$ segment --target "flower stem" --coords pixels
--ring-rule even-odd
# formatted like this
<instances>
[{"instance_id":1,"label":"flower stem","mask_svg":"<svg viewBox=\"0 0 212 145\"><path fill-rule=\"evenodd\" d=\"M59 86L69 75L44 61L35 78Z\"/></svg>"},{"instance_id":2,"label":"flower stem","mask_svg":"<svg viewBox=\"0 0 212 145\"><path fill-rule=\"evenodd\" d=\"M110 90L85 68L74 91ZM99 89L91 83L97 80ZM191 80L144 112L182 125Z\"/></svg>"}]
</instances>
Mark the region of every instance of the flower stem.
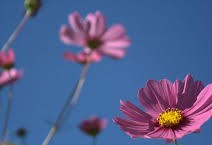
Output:
<instances>
[{"instance_id":1,"label":"flower stem","mask_svg":"<svg viewBox=\"0 0 212 145\"><path fill-rule=\"evenodd\" d=\"M1 50L4 51L5 51L9 48L12 43L16 38L18 34L23 27L30 17L30 15L26 12L23 18L16 28L10 36L6 42L3 46Z\"/></svg>"},{"instance_id":2,"label":"flower stem","mask_svg":"<svg viewBox=\"0 0 212 145\"><path fill-rule=\"evenodd\" d=\"M66 119L68 115L72 110L74 106L77 102L78 99L84 83L86 75L88 71L90 64L89 62L85 64L82 70L80 77L75 86L75 87L71 93L68 97L65 104L64 105L55 122L49 131L48 135L47 135L42 144L43 145L48 145L51 140L52 140L54 136L60 128L63 123Z\"/></svg>"},{"instance_id":3,"label":"flower stem","mask_svg":"<svg viewBox=\"0 0 212 145\"><path fill-rule=\"evenodd\" d=\"M174 145L178 145L177 142L177 140L173 140Z\"/></svg>"},{"instance_id":4,"label":"flower stem","mask_svg":"<svg viewBox=\"0 0 212 145\"><path fill-rule=\"evenodd\" d=\"M12 102L13 92L13 87L11 86L10 85L7 99L7 104L5 116L3 125L2 129L3 127L2 131L1 140L1 145L3 145L5 141L5 136L6 138L8 124L11 111Z\"/></svg>"},{"instance_id":5,"label":"flower stem","mask_svg":"<svg viewBox=\"0 0 212 145\"><path fill-rule=\"evenodd\" d=\"M97 136L93 137L93 145L96 145L96 137Z\"/></svg>"}]
</instances>

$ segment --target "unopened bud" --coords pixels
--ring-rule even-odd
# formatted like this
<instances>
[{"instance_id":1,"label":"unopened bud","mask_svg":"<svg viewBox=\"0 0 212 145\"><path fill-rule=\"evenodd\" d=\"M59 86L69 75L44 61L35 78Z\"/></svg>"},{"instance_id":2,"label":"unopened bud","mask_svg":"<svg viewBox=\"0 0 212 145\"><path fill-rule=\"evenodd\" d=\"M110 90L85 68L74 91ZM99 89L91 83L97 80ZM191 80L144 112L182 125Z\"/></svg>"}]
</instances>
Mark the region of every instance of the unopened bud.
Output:
<instances>
[{"instance_id":1,"label":"unopened bud","mask_svg":"<svg viewBox=\"0 0 212 145\"><path fill-rule=\"evenodd\" d=\"M38 11L41 6L41 0L25 0L24 3L26 10L27 13L31 16L35 16L36 15Z\"/></svg>"}]
</instances>

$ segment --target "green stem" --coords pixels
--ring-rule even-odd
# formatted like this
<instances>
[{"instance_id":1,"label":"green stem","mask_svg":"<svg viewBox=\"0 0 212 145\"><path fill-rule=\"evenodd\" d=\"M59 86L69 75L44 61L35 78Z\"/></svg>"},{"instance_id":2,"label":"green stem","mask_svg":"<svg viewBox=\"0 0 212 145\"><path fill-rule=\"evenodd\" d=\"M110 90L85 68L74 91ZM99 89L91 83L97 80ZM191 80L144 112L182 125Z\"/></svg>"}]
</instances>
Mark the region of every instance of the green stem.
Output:
<instances>
[{"instance_id":1,"label":"green stem","mask_svg":"<svg viewBox=\"0 0 212 145\"><path fill-rule=\"evenodd\" d=\"M13 91L13 87L11 86L10 85L7 99L7 104L5 116L3 125L2 130L1 141L1 145L3 145L5 143L5 139L6 137L8 124L11 111L12 103Z\"/></svg>"},{"instance_id":2,"label":"green stem","mask_svg":"<svg viewBox=\"0 0 212 145\"><path fill-rule=\"evenodd\" d=\"M97 141L96 137L97 136L93 137L93 145L96 145L96 139Z\"/></svg>"},{"instance_id":3,"label":"green stem","mask_svg":"<svg viewBox=\"0 0 212 145\"><path fill-rule=\"evenodd\" d=\"M10 36L6 42L3 46L1 50L4 51L5 51L9 48L12 43L16 38L18 34L23 27L30 17L30 15L26 12L23 18L16 28Z\"/></svg>"},{"instance_id":4,"label":"green stem","mask_svg":"<svg viewBox=\"0 0 212 145\"><path fill-rule=\"evenodd\" d=\"M48 135L47 135L42 144L43 145L48 145L49 143L53 138L62 125L64 121L65 121L68 116L68 115L72 110L74 106L77 102L78 99L84 83L86 75L88 71L90 64L89 62L84 65L84 66L79 79L75 87L72 92L68 97L65 104L64 105L55 122L49 131Z\"/></svg>"},{"instance_id":5,"label":"green stem","mask_svg":"<svg viewBox=\"0 0 212 145\"><path fill-rule=\"evenodd\" d=\"M176 138L175 140L173 140L174 145L178 145L177 142Z\"/></svg>"}]
</instances>

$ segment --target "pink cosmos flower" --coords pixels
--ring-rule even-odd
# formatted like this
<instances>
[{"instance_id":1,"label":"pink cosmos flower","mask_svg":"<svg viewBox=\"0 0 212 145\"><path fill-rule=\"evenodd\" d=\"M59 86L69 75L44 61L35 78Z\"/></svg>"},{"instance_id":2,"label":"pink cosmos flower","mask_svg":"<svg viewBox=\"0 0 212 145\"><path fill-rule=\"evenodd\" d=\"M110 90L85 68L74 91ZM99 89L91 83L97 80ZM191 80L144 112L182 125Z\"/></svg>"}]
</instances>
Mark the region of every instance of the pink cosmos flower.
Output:
<instances>
[{"instance_id":1,"label":"pink cosmos flower","mask_svg":"<svg viewBox=\"0 0 212 145\"><path fill-rule=\"evenodd\" d=\"M14 51L11 49L6 50L8 51L0 51L0 67L7 69L9 69L13 67L14 66L15 56Z\"/></svg>"},{"instance_id":2,"label":"pink cosmos flower","mask_svg":"<svg viewBox=\"0 0 212 145\"><path fill-rule=\"evenodd\" d=\"M84 64L87 62L96 62L100 61L101 58L100 55L96 54L98 53L92 52L90 55L88 54L84 51L83 51L77 54L75 54L71 52L65 52L64 54L64 58L67 60L76 62Z\"/></svg>"},{"instance_id":3,"label":"pink cosmos flower","mask_svg":"<svg viewBox=\"0 0 212 145\"><path fill-rule=\"evenodd\" d=\"M130 40L126 34L124 27L120 24L113 25L112 27L108 28L106 26L105 18L100 12L92 13L88 14L84 21L78 12L73 12L75 13L70 14L68 18L71 25L71 27L67 26L68 25L63 25L60 30L60 37L63 42L70 45L75 45L83 47L86 52L89 53L92 51L99 55L100 59L102 55L106 55L111 57L114 58L121 58L125 55L126 51L126 46L127 48L130 44Z\"/></svg>"},{"instance_id":4,"label":"pink cosmos flower","mask_svg":"<svg viewBox=\"0 0 212 145\"><path fill-rule=\"evenodd\" d=\"M9 70L4 70L4 71L0 73L0 87L10 84L11 84L13 83L21 78L23 74L22 71L20 71L15 69L11 69Z\"/></svg>"},{"instance_id":5,"label":"pink cosmos flower","mask_svg":"<svg viewBox=\"0 0 212 145\"><path fill-rule=\"evenodd\" d=\"M95 116L92 117L88 120L86 120L82 121L79 125L80 130L85 133L94 137L100 133L106 126L107 125L107 121L106 119L102 119L102 120L99 118Z\"/></svg>"},{"instance_id":6,"label":"pink cosmos flower","mask_svg":"<svg viewBox=\"0 0 212 145\"><path fill-rule=\"evenodd\" d=\"M173 83L168 80L164 79L160 81L149 80L144 88L140 89L138 94L138 98L142 106L147 112L141 110L130 102L128 101L125 102L121 101L121 105L120 110L127 116L127 120L119 117L115 117L113 121L132 138L137 138L141 137L146 138L150 138L165 139L168 141L172 141L180 138L187 134L195 132L200 130L200 128L205 122L211 118L212 114L212 84L210 84L204 88L201 81L194 82L191 76L187 75L183 81L177 80Z\"/></svg>"}]
</instances>

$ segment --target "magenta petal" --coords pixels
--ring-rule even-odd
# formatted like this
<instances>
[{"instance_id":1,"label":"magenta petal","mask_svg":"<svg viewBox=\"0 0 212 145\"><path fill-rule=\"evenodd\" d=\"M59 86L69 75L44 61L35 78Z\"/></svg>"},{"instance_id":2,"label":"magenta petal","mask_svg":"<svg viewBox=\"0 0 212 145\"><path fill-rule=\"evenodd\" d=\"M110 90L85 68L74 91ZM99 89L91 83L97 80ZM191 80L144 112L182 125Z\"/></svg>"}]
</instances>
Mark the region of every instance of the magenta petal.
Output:
<instances>
[{"instance_id":1,"label":"magenta petal","mask_svg":"<svg viewBox=\"0 0 212 145\"><path fill-rule=\"evenodd\" d=\"M104 34L102 37L103 42L104 41L113 40L123 37L125 35L125 31L124 27L120 24L116 24L116 25L111 26Z\"/></svg>"},{"instance_id":2,"label":"magenta petal","mask_svg":"<svg viewBox=\"0 0 212 145\"><path fill-rule=\"evenodd\" d=\"M130 102L128 101L127 100L125 104L123 101L120 101L121 106L120 109L126 116L133 120L143 122L144 120L144 123L147 119L150 120L153 118L148 114L144 112Z\"/></svg>"},{"instance_id":3,"label":"magenta petal","mask_svg":"<svg viewBox=\"0 0 212 145\"><path fill-rule=\"evenodd\" d=\"M126 36L124 36L118 39L110 40L109 40L104 43L103 46L109 48L124 48L129 46L131 42L129 38Z\"/></svg>"},{"instance_id":4,"label":"magenta petal","mask_svg":"<svg viewBox=\"0 0 212 145\"><path fill-rule=\"evenodd\" d=\"M206 113L208 114L209 111L209 116L207 117L208 116L204 116L209 119L211 117L212 113L212 84L208 85L200 92L200 93L197 97L197 99L193 105L193 106L189 108L184 111L185 115L191 117L193 116L204 115L204 113Z\"/></svg>"},{"instance_id":5,"label":"magenta petal","mask_svg":"<svg viewBox=\"0 0 212 145\"><path fill-rule=\"evenodd\" d=\"M177 101L177 95L173 93L173 89L175 89L173 85L169 80L164 79L159 82L162 89L159 91L163 91L161 93L163 94L161 94L164 98L162 99L166 100L166 102L169 106L170 107L176 107Z\"/></svg>"},{"instance_id":6,"label":"magenta petal","mask_svg":"<svg viewBox=\"0 0 212 145\"><path fill-rule=\"evenodd\" d=\"M71 52L65 52L64 55L64 59L71 61L82 63L86 63L87 61L96 62L100 61L102 56L96 52L93 52L90 54L87 53L83 51L77 54L75 54Z\"/></svg>"},{"instance_id":7,"label":"magenta petal","mask_svg":"<svg viewBox=\"0 0 212 145\"><path fill-rule=\"evenodd\" d=\"M75 13L70 14L68 18L69 19L69 23L70 23L72 27L75 32L83 32L85 28L84 29L84 25L80 15L78 12L73 12Z\"/></svg>"},{"instance_id":8,"label":"magenta petal","mask_svg":"<svg viewBox=\"0 0 212 145\"><path fill-rule=\"evenodd\" d=\"M0 51L0 67L7 68L9 66L13 65L15 60L15 55L13 50L11 49L9 49L5 51Z\"/></svg>"},{"instance_id":9,"label":"magenta petal","mask_svg":"<svg viewBox=\"0 0 212 145\"><path fill-rule=\"evenodd\" d=\"M147 136L151 137L149 138L165 139L173 140L176 139L176 136L174 132L171 128L167 128L157 127L159 128L155 128L155 130L147 134Z\"/></svg>"},{"instance_id":10,"label":"magenta petal","mask_svg":"<svg viewBox=\"0 0 212 145\"><path fill-rule=\"evenodd\" d=\"M164 111L166 108L170 107L172 107L168 105L167 99L164 93L164 91L159 82L158 81L150 80L147 83L146 87L139 90L138 97L141 104L146 110L147 113L155 117L158 117L160 113Z\"/></svg>"},{"instance_id":11,"label":"magenta petal","mask_svg":"<svg viewBox=\"0 0 212 145\"><path fill-rule=\"evenodd\" d=\"M179 95L178 93L179 98L178 96L178 102L177 107L182 110L183 110L192 106L195 101L196 101L197 97L197 96L204 87L201 81L198 81L194 82L192 77L190 76L192 75L187 75L184 80L184 86L182 92L181 91Z\"/></svg>"},{"instance_id":12,"label":"magenta petal","mask_svg":"<svg viewBox=\"0 0 212 145\"><path fill-rule=\"evenodd\" d=\"M0 77L0 87L4 86L5 85L11 84L15 82L21 78L23 74L23 72L21 71L19 71L15 69L12 69L8 70L3 70L5 71L1 72Z\"/></svg>"},{"instance_id":13,"label":"magenta petal","mask_svg":"<svg viewBox=\"0 0 212 145\"><path fill-rule=\"evenodd\" d=\"M113 48L107 47L103 47L105 46L101 47L99 51L103 54L104 54L116 59L119 59L125 56L126 52L126 50L122 49Z\"/></svg>"},{"instance_id":14,"label":"magenta petal","mask_svg":"<svg viewBox=\"0 0 212 145\"><path fill-rule=\"evenodd\" d=\"M78 44L77 38L76 37L73 31L71 31L73 30L67 27L68 26L63 25L62 27L61 25L60 34L60 38L64 43L69 44Z\"/></svg>"},{"instance_id":15,"label":"magenta petal","mask_svg":"<svg viewBox=\"0 0 212 145\"><path fill-rule=\"evenodd\" d=\"M129 135L134 138L139 137L145 137L145 136L148 132L152 130L152 126L149 123L147 119L146 122L140 122L132 120L129 120L123 119L119 117L116 117L113 119L114 123L118 124L121 129L123 130Z\"/></svg>"},{"instance_id":16,"label":"magenta petal","mask_svg":"<svg viewBox=\"0 0 212 145\"><path fill-rule=\"evenodd\" d=\"M86 18L87 21L90 25L89 32L90 37L97 38L101 36L105 30L106 29L105 18L100 12L96 12L95 14L89 14Z\"/></svg>"},{"instance_id":17,"label":"magenta petal","mask_svg":"<svg viewBox=\"0 0 212 145\"><path fill-rule=\"evenodd\" d=\"M186 122L187 124L182 127L185 130L189 132L196 132L196 130L200 129L200 128L205 122L211 118L212 114L212 84L211 84L207 86L201 91L202 92L198 95L197 99L193 105L193 106L183 111L183 114L186 118L187 122Z\"/></svg>"}]
</instances>

